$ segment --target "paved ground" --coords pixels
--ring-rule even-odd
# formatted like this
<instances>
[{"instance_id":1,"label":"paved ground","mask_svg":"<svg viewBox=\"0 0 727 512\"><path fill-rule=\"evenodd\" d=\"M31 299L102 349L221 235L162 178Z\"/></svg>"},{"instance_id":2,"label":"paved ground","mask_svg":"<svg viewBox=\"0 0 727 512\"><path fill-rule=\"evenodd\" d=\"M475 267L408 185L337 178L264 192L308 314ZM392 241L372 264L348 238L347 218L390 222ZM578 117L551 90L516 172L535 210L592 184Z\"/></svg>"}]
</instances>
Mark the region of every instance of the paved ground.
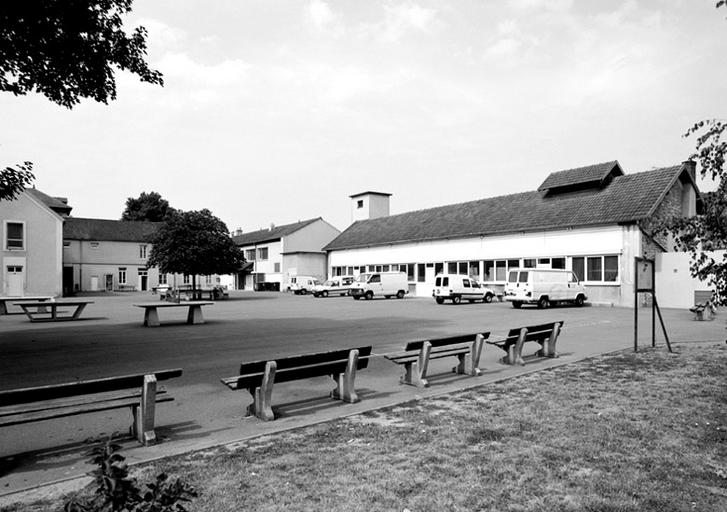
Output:
<instances>
[{"instance_id":1,"label":"paved ground","mask_svg":"<svg viewBox=\"0 0 727 512\"><path fill-rule=\"evenodd\" d=\"M157 407L157 433L163 442L153 447L141 447L132 441L125 442L127 460L136 462L229 442L334 418L424 396L451 391L557 365L633 345L633 309L593 307L514 310L508 303L437 305L430 299L355 301L347 297L317 298L274 293L232 292L230 299L205 308L205 325L187 326L184 309L160 311L161 328L142 327L143 311L131 304L156 299L155 295L136 293L92 298L96 302L86 308L83 321L32 325L23 315L0 316L0 390L181 366L184 376L165 384L177 400ZM564 319L565 326L558 343L559 359L531 359L524 368L500 365L501 350L487 345L480 366L485 373L478 379L447 374L453 362L442 360L432 363L430 374L440 373L427 391L397 384L402 369L379 356L356 378L362 401L357 404L342 404L326 398L333 384L326 378L277 385L273 399L281 418L271 423L243 417L243 410L250 401L247 391L230 391L218 379L235 374L239 362L371 343L377 356L400 349L409 340L486 330L502 335L511 327ZM84 462L85 440L103 433L127 430L131 417L126 410L3 428L0 440L0 497L44 483L76 477L89 469ZM663 311L670 338L674 343L725 339L724 320L719 316L713 322L694 322L688 310ZM640 344L650 345L651 311L642 308L640 315ZM656 339L663 346L661 334Z\"/></svg>"}]
</instances>

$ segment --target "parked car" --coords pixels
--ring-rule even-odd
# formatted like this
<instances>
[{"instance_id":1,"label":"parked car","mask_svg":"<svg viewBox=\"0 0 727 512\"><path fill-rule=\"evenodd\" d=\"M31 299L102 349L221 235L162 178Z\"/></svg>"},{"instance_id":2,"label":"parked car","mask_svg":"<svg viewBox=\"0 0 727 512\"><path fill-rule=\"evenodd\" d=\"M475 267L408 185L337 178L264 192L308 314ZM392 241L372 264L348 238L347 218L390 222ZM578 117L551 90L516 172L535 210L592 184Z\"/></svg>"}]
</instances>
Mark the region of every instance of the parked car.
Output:
<instances>
[{"instance_id":1,"label":"parked car","mask_svg":"<svg viewBox=\"0 0 727 512\"><path fill-rule=\"evenodd\" d=\"M524 304L536 304L540 308L548 308L551 304L562 303L572 303L580 307L587 299L587 294L585 288L571 271L559 269L514 269L509 272L508 281L505 287L505 300L512 302L513 308L519 308Z\"/></svg>"},{"instance_id":2,"label":"parked car","mask_svg":"<svg viewBox=\"0 0 727 512\"><path fill-rule=\"evenodd\" d=\"M290 278L290 282L289 289L295 294L299 294L304 295L313 290L316 285L320 284L320 282L317 278L310 276L294 276Z\"/></svg>"},{"instance_id":3,"label":"parked car","mask_svg":"<svg viewBox=\"0 0 727 512\"><path fill-rule=\"evenodd\" d=\"M338 295L343 296L349 294L353 277L335 277L313 287L312 291L313 297L327 297L330 295Z\"/></svg>"},{"instance_id":4,"label":"parked car","mask_svg":"<svg viewBox=\"0 0 727 512\"><path fill-rule=\"evenodd\" d=\"M463 299L472 302L479 300L486 303L490 303L496 295L495 291L490 288L483 286L476 280L465 275L449 274L441 274L436 276L435 281L435 285L432 294L437 304L442 304L447 300L451 300L453 304L459 304Z\"/></svg>"},{"instance_id":5,"label":"parked car","mask_svg":"<svg viewBox=\"0 0 727 512\"><path fill-rule=\"evenodd\" d=\"M386 298L395 297L401 300L408 292L408 285L407 274L403 272L377 272L373 273L364 273L359 275L354 281L351 286L351 294L356 301L363 297L368 300L378 296L382 296Z\"/></svg>"}]
</instances>

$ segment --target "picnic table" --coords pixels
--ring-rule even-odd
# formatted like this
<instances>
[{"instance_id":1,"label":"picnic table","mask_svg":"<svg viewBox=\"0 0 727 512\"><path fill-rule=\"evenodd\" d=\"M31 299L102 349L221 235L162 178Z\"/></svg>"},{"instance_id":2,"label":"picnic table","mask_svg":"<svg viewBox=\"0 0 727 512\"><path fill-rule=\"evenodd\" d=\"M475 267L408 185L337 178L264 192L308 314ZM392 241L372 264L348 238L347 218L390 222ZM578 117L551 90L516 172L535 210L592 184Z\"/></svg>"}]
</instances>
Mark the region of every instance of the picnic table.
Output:
<instances>
[{"instance_id":1,"label":"picnic table","mask_svg":"<svg viewBox=\"0 0 727 512\"><path fill-rule=\"evenodd\" d=\"M158 311L159 308L173 308L184 307L188 308L187 320L186 324L201 324L205 323L202 313L202 306L212 305L214 302L200 301L170 302L158 301L160 302L153 302L133 304L133 306L145 309L143 326L148 327L155 327L160 326Z\"/></svg>"},{"instance_id":2,"label":"picnic table","mask_svg":"<svg viewBox=\"0 0 727 512\"><path fill-rule=\"evenodd\" d=\"M19 306L32 322L45 322L68 321L78 320L85 307L94 302L87 300L69 300L59 301L50 300L48 301L13 302L13 304Z\"/></svg>"},{"instance_id":3,"label":"picnic table","mask_svg":"<svg viewBox=\"0 0 727 512\"><path fill-rule=\"evenodd\" d=\"M52 299L52 296L4 296L0 298L0 315L23 314L23 311L11 312L8 311L8 303L27 302L31 302L48 301Z\"/></svg>"}]
</instances>

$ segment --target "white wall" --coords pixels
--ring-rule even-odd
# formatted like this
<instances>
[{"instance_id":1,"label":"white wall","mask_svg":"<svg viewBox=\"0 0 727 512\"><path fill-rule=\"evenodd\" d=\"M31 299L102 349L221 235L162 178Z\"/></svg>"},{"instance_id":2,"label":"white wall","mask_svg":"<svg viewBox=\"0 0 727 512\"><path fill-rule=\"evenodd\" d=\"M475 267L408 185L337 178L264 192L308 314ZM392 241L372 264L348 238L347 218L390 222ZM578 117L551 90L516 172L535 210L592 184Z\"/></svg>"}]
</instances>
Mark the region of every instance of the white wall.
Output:
<instances>
[{"instance_id":1,"label":"white wall","mask_svg":"<svg viewBox=\"0 0 727 512\"><path fill-rule=\"evenodd\" d=\"M691 277L689 270L690 257L688 253L667 252L657 255L655 264L656 276L655 290L658 302L661 307L682 308L688 308L694 306L694 292L713 289L708 284ZM725 251L716 251L710 254L718 261L723 258Z\"/></svg>"}]
</instances>

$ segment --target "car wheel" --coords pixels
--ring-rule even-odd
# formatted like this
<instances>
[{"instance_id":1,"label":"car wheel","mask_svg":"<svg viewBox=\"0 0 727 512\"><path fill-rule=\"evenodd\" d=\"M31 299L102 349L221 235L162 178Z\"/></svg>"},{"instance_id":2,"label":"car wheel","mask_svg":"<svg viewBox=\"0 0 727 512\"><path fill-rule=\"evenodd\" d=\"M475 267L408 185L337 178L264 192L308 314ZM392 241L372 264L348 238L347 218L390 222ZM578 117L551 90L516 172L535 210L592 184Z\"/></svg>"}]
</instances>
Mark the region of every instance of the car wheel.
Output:
<instances>
[{"instance_id":1,"label":"car wheel","mask_svg":"<svg viewBox=\"0 0 727 512\"><path fill-rule=\"evenodd\" d=\"M405 292L403 290L399 290L396 295L396 298L399 299L403 299L405 295Z\"/></svg>"},{"instance_id":2,"label":"car wheel","mask_svg":"<svg viewBox=\"0 0 727 512\"><path fill-rule=\"evenodd\" d=\"M373 297L373 292L369 290L369 291L366 292L365 295L364 294L366 300L371 300Z\"/></svg>"},{"instance_id":3,"label":"car wheel","mask_svg":"<svg viewBox=\"0 0 727 512\"><path fill-rule=\"evenodd\" d=\"M491 303L493 299L493 295L489 293L488 294L487 293L483 299L484 304L485 303Z\"/></svg>"},{"instance_id":4,"label":"car wheel","mask_svg":"<svg viewBox=\"0 0 727 512\"><path fill-rule=\"evenodd\" d=\"M322 297L328 297L329 294L328 291L324 291L321 293Z\"/></svg>"},{"instance_id":5,"label":"car wheel","mask_svg":"<svg viewBox=\"0 0 727 512\"><path fill-rule=\"evenodd\" d=\"M301 295L305 295L307 294L307 290L305 289L301 289L300 292Z\"/></svg>"},{"instance_id":6,"label":"car wheel","mask_svg":"<svg viewBox=\"0 0 727 512\"><path fill-rule=\"evenodd\" d=\"M360 300L360 296L358 295L354 295L352 296L354 300Z\"/></svg>"},{"instance_id":7,"label":"car wheel","mask_svg":"<svg viewBox=\"0 0 727 512\"><path fill-rule=\"evenodd\" d=\"M548 298L549 297L544 296L539 299L537 304L538 308L542 309L546 309L550 306L550 302Z\"/></svg>"},{"instance_id":8,"label":"car wheel","mask_svg":"<svg viewBox=\"0 0 727 512\"><path fill-rule=\"evenodd\" d=\"M441 297L436 297L435 299L436 303L441 305L442 304L444 303L444 299Z\"/></svg>"},{"instance_id":9,"label":"car wheel","mask_svg":"<svg viewBox=\"0 0 727 512\"><path fill-rule=\"evenodd\" d=\"M513 301L512 304L515 309L519 309L522 307L523 303L519 301Z\"/></svg>"},{"instance_id":10,"label":"car wheel","mask_svg":"<svg viewBox=\"0 0 727 512\"><path fill-rule=\"evenodd\" d=\"M580 307L582 307L584 304L584 299L583 295L578 295L575 300L575 306Z\"/></svg>"},{"instance_id":11,"label":"car wheel","mask_svg":"<svg viewBox=\"0 0 727 512\"><path fill-rule=\"evenodd\" d=\"M461 296L456 295L451 298L453 304L459 304L461 301Z\"/></svg>"}]
</instances>

